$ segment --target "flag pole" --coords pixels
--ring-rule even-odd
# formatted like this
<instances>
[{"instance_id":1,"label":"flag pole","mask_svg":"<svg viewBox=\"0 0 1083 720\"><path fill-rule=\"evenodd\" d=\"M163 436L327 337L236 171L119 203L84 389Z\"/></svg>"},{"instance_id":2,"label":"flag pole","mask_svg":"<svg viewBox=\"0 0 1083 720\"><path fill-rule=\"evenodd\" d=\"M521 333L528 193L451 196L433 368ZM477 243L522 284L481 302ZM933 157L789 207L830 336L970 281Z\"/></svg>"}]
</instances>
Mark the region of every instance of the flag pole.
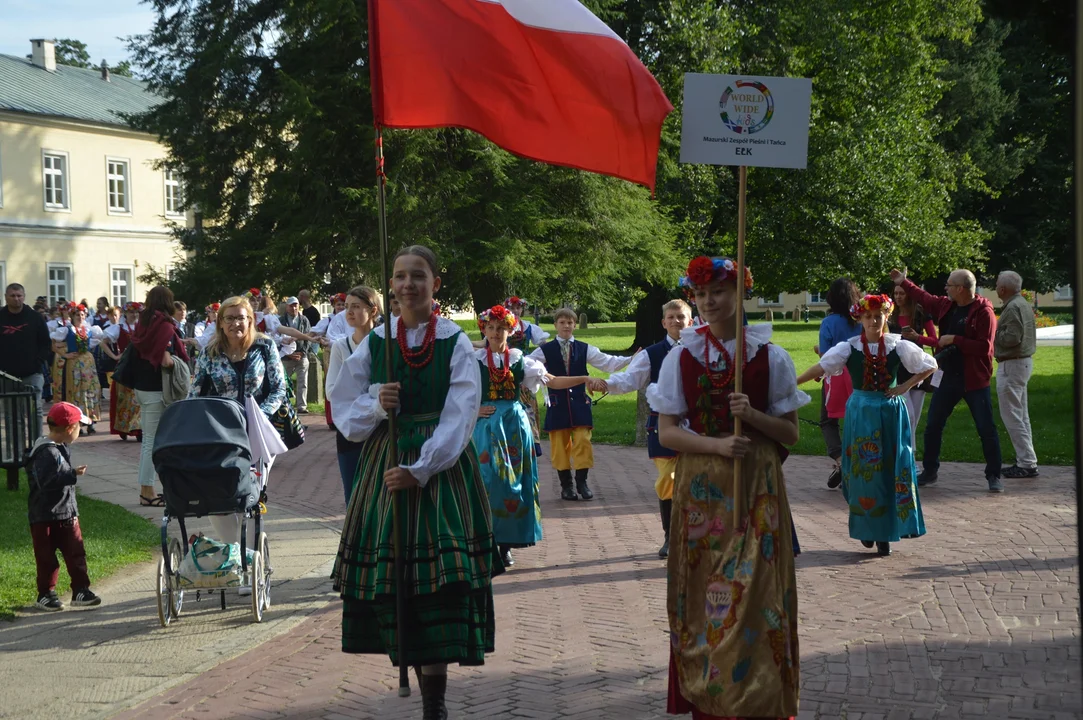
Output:
<instances>
[{"instance_id":1,"label":"flag pole","mask_svg":"<svg viewBox=\"0 0 1083 720\"><path fill-rule=\"evenodd\" d=\"M378 221L384 304L384 343L386 378L387 383L395 382L394 374L391 320L391 304L389 255L386 216L386 177L384 167L382 128L376 124L375 137L378 202ZM405 559L403 555L402 531L400 513L402 491L392 492L392 524L397 632L399 667L399 686L398 693L400 697L409 697L411 693L406 658L406 621ZM398 465L397 438L397 414L393 411L388 413L388 468Z\"/></svg>"},{"instance_id":2,"label":"flag pole","mask_svg":"<svg viewBox=\"0 0 1083 720\"><path fill-rule=\"evenodd\" d=\"M738 236L737 241L737 287L735 320L736 326L733 380L735 393L743 393L744 343L745 329L744 325L745 271L746 184L747 180L747 167L742 165L739 170ZM734 457L733 529L738 529L741 513L741 491L742 457ZM733 427L734 436L740 436L742 432L742 420L735 416Z\"/></svg>"}]
</instances>

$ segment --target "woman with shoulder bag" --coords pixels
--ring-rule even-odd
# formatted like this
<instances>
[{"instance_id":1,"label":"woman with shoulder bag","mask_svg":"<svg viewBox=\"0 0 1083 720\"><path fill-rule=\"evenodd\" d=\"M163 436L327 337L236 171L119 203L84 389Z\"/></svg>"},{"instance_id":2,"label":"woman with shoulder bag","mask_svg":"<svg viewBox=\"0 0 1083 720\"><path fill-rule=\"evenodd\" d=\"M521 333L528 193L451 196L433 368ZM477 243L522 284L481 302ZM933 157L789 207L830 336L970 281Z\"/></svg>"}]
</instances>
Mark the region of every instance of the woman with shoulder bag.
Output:
<instances>
[{"instance_id":1,"label":"woman with shoulder bag","mask_svg":"<svg viewBox=\"0 0 1083 720\"><path fill-rule=\"evenodd\" d=\"M197 360L195 376L190 391L190 397L221 397L237 400L243 407L251 397L268 420L273 417L288 397L286 378L274 341L257 331L255 314L249 301L243 297L232 297L223 301L219 308L215 334ZM225 542L238 542L240 538L240 515L228 516L211 516L211 522L218 540ZM274 462L272 458L265 458L267 468Z\"/></svg>"},{"instance_id":2,"label":"woman with shoulder bag","mask_svg":"<svg viewBox=\"0 0 1083 720\"><path fill-rule=\"evenodd\" d=\"M165 501L154 490L155 473L152 455L157 428L164 408L163 395L163 369L173 369L178 359L186 367L189 359L174 320L174 299L171 289L157 285L149 291L131 338L133 352L129 359L130 368L129 372L140 409L140 420L143 438L139 467L140 505L162 507Z\"/></svg>"}]
</instances>

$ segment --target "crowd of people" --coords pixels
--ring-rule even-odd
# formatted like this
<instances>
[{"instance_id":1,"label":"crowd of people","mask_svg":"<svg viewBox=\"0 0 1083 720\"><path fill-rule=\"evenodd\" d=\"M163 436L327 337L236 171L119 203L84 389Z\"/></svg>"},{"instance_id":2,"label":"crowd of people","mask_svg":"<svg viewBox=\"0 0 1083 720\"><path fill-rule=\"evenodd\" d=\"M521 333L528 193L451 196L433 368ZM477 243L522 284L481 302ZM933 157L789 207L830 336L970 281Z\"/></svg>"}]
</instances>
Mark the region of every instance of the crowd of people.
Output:
<instances>
[{"instance_id":1,"label":"crowd of people","mask_svg":"<svg viewBox=\"0 0 1083 720\"><path fill-rule=\"evenodd\" d=\"M394 258L390 336L384 331L382 298L363 284L331 298L335 313L323 318L305 289L279 306L258 287L206 307L204 320L188 328L186 307L163 285L151 289L144 302L111 309L102 297L92 315L84 303L27 308L22 286L10 285L0 315L0 368L56 401L48 419L48 460L34 461L30 518L39 557L39 608L57 610L55 552L86 576L72 488L81 470L70 466L66 445L100 421L104 390L108 388L110 433L141 439L140 504L162 506L150 453L164 405L163 377L180 371L191 378L189 395L233 398L251 406L282 433L281 415L306 414L309 367L318 362L326 369L326 421L337 434L337 456L347 511L332 577L343 602L342 642L345 653L386 653L394 663L415 667L426 719L446 718L447 664L480 665L495 644L492 580L514 564L513 551L543 542L539 464L543 430L563 501L590 501L592 393L647 391L649 457L655 465L663 540L658 556L668 558L669 712L704 717L792 718L797 712L799 666L795 557L801 552L787 495L784 461L799 437L797 410L811 401L801 384L824 381L820 428L835 466L826 482L840 489L849 511L849 535L884 557L894 543L926 533L918 489L939 482L941 440L947 417L965 399L982 440L989 491L1003 492L1003 479L1038 475L1025 393L1035 348L1033 315L1020 296L1021 278L1011 271L999 275L996 294L1005 302L999 323L969 270L952 272L943 297L929 293L892 270L893 294L861 294L849 279L839 278L827 294L831 312L820 328L819 362L798 375L788 352L771 342L770 323L750 325L736 313L738 292L751 297L754 279L727 258L696 257L680 281L689 301L671 300L659 309L666 337L631 357L612 356L574 337L576 314L567 308L554 313L555 337L522 317L528 303L516 296L477 314L482 340L472 343L459 325L441 316L434 297L441 285L437 259L427 247L409 246ZM399 646L392 532L396 527L405 546L409 637ZM1003 469L989 390L995 356L1001 414L1016 451L1016 465ZM916 430L926 395L931 394L920 474L916 462ZM743 324L743 392L733 392L739 322ZM213 524L220 539L237 540L240 523L226 516ZM73 603L95 604L88 586L76 588ZM544 388L546 411L542 423L536 393ZM397 416L398 438L390 437L388 416ZM588 376L589 366L610 374L606 380Z\"/></svg>"}]
</instances>

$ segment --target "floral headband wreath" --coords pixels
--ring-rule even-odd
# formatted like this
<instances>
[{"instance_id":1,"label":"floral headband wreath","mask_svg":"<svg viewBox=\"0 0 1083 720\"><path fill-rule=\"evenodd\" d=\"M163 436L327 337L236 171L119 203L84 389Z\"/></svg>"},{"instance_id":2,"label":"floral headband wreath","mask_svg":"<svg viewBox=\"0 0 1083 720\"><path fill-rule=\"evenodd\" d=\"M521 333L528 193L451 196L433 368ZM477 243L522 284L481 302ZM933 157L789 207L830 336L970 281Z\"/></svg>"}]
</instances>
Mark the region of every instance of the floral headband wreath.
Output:
<instances>
[{"instance_id":1,"label":"floral headband wreath","mask_svg":"<svg viewBox=\"0 0 1083 720\"><path fill-rule=\"evenodd\" d=\"M251 288L243 295L250 300L254 300L262 297L261 293L259 288Z\"/></svg>"},{"instance_id":2,"label":"floral headband wreath","mask_svg":"<svg viewBox=\"0 0 1083 720\"><path fill-rule=\"evenodd\" d=\"M337 293L331 297L332 304L339 302L345 303L347 297L346 293Z\"/></svg>"},{"instance_id":3,"label":"floral headband wreath","mask_svg":"<svg viewBox=\"0 0 1083 720\"><path fill-rule=\"evenodd\" d=\"M694 288L708 285L713 282L731 282L736 284L737 267L735 262L728 258L713 258L705 256L700 256L693 259L689 264L685 274L680 280L680 287L685 289L691 301ZM746 298L752 298L753 278L750 268L746 265L745 269L744 286Z\"/></svg>"},{"instance_id":4,"label":"floral headband wreath","mask_svg":"<svg viewBox=\"0 0 1083 720\"><path fill-rule=\"evenodd\" d=\"M862 298L850 308L850 314L855 319L859 319L865 312L879 312L886 315L892 312L894 305L893 301L887 294L869 294Z\"/></svg>"},{"instance_id":5,"label":"floral headband wreath","mask_svg":"<svg viewBox=\"0 0 1083 720\"><path fill-rule=\"evenodd\" d=\"M212 303L205 308L205 312L212 312L216 313L219 311L221 304L219 303Z\"/></svg>"},{"instance_id":6,"label":"floral headband wreath","mask_svg":"<svg viewBox=\"0 0 1083 720\"><path fill-rule=\"evenodd\" d=\"M124 309L124 313L137 313L141 312L143 308L143 304L138 302L132 302L125 303Z\"/></svg>"},{"instance_id":7,"label":"floral headband wreath","mask_svg":"<svg viewBox=\"0 0 1083 720\"><path fill-rule=\"evenodd\" d=\"M517 322L515 315L508 310L505 306L497 305L491 308L486 310L479 314L478 321L479 329L484 331L488 322L493 321L498 321L503 323L509 331L514 328Z\"/></svg>"},{"instance_id":8,"label":"floral headband wreath","mask_svg":"<svg viewBox=\"0 0 1083 720\"><path fill-rule=\"evenodd\" d=\"M506 298L503 304L506 308L510 309L516 306L525 306L528 304L527 301L517 296L511 296Z\"/></svg>"}]
</instances>

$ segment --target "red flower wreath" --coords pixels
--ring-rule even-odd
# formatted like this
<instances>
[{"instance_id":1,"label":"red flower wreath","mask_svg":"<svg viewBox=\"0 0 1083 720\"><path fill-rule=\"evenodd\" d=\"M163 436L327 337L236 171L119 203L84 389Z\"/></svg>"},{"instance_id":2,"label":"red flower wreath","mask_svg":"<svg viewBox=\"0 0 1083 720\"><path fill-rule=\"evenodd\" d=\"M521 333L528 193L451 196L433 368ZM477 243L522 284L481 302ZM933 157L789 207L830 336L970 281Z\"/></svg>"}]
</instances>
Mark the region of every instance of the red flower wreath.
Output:
<instances>
[{"instance_id":1,"label":"red flower wreath","mask_svg":"<svg viewBox=\"0 0 1083 720\"><path fill-rule=\"evenodd\" d=\"M713 280L715 273L715 268L714 263L711 258L704 256L700 256L691 261L687 269L687 276L690 282L698 286L707 285Z\"/></svg>"},{"instance_id":2,"label":"red flower wreath","mask_svg":"<svg viewBox=\"0 0 1083 720\"><path fill-rule=\"evenodd\" d=\"M514 315L505 306L497 305L480 313L478 319L479 329L484 330L486 325L489 321L496 320L502 322L509 330L515 327L517 321Z\"/></svg>"}]
</instances>

